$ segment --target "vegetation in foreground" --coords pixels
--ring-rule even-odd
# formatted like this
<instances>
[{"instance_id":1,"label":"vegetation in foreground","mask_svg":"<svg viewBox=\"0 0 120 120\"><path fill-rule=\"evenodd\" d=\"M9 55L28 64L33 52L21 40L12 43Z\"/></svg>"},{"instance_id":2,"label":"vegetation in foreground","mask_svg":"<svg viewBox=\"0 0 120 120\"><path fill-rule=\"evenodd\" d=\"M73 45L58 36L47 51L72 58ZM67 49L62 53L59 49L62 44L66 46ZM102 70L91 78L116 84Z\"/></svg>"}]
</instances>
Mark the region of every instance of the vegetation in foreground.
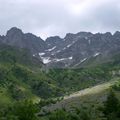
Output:
<instances>
[{"instance_id":1,"label":"vegetation in foreground","mask_svg":"<svg viewBox=\"0 0 120 120\"><path fill-rule=\"evenodd\" d=\"M118 71L120 67L118 62L107 65L108 64L104 65L98 66L91 68L68 69L52 69L48 70L48 72L42 70L42 63L40 63L38 59L31 56L27 50L23 49L18 49L13 47L7 46L0 46L0 97L1 97L0 101L0 105L6 104L21 100L27 99L35 101L39 101L39 99L47 99L56 97L60 97L77 91L86 88L94 86L94 85L108 81L113 77L112 71Z\"/></svg>"},{"instance_id":2,"label":"vegetation in foreground","mask_svg":"<svg viewBox=\"0 0 120 120\"><path fill-rule=\"evenodd\" d=\"M40 112L42 107L48 105L52 103L53 104L61 99L52 99L58 97L60 97L85 88L91 87L100 83L106 82L115 77L120 77L119 71L120 67L120 57L109 63L104 64L88 68L70 69L52 69L47 72L42 70L42 64L38 65L39 60L32 57L28 52L29 51L8 47L10 46L0 46L0 120L62 120L60 119L67 120L105 120L103 119L110 120L119 120L120 116L119 117L120 111L120 102L112 91L109 95L107 99L101 106L97 107L91 102L92 106L86 106L84 104L78 108L74 108L70 111L65 109L59 110L54 111L50 113L46 113L45 115L39 116L39 112ZM112 89L116 92L114 93L120 92L120 82L119 82L112 86ZM42 100L38 103L41 98Z\"/></svg>"},{"instance_id":3,"label":"vegetation in foreground","mask_svg":"<svg viewBox=\"0 0 120 120\"><path fill-rule=\"evenodd\" d=\"M17 102L10 106L3 109L0 109L0 119L3 120L114 120L119 120L120 118L120 102L118 98L116 96L113 91L110 91L110 92L106 100L107 101L104 101L102 105L96 108L94 105L90 107L85 107L84 105L79 108L74 108L74 107L70 110L69 111L63 108L64 109L60 109L40 116L38 116L38 112L39 112L41 108L37 104L33 104L32 101L25 100L23 101Z\"/></svg>"}]
</instances>

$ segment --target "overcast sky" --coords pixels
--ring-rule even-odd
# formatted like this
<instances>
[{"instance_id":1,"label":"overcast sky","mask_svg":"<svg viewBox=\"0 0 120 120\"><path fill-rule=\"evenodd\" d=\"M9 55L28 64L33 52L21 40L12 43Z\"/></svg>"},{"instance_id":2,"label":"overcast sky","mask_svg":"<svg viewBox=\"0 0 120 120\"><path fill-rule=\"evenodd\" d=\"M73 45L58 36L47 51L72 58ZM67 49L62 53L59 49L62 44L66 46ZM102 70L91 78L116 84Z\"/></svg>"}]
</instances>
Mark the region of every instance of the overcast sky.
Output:
<instances>
[{"instance_id":1,"label":"overcast sky","mask_svg":"<svg viewBox=\"0 0 120 120\"><path fill-rule=\"evenodd\" d=\"M18 27L24 31L22 32L30 32L39 36L43 38L44 39L49 36L60 35L58 36L64 37L66 33L70 32L75 33L81 31L100 32L104 32L108 31L113 32L119 30L120 30L120 0L0 0L0 33L1 35L5 34L7 30L14 26Z\"/></svg>"}]
</instances>

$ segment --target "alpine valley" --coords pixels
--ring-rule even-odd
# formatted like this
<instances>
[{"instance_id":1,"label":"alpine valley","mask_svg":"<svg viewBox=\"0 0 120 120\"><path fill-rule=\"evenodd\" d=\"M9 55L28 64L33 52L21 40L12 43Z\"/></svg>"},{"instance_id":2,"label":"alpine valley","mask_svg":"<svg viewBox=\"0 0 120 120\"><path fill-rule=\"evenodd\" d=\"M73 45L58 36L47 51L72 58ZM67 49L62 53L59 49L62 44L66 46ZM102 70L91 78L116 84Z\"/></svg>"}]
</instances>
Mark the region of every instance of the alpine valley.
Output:
<instances>
[{"instance_id":1,"label":"alpine valley","mask_svg":"<svg viewBox=\"0 0 120 120\"><path fill-rule=\"evenodd\" d=\"M65 34L67 35L63 38L56 36L49 37L45 40L40 39L42 38L36 36L31 33L23 33L21 29L14 27L7 31L6 35L1 35L0 38L0 120L114 120L120 120L120 32L118 31L113 34L109 32L105 33L98 33L94 34L90 32L79 32L75 34L71 33Z\"/></svg>"}]
</instances>

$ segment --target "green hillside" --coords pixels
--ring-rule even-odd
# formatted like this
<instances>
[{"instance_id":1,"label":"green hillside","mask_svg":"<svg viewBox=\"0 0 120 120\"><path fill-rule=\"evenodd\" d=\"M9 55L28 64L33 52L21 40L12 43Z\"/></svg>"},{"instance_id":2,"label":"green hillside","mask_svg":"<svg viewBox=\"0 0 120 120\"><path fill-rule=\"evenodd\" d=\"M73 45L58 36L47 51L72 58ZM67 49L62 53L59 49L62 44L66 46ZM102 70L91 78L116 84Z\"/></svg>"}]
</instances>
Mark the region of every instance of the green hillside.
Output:
<instances>
[{"instance_id":1,"label":"green hillside","mask_svg":"<svg viewBox=\"0 0 120 120\"><path fill-rule=\"evenodd\" d=\"M45 111L45 113L49 113L48 117L49 119L50 120L54 119L58 120L62 118L62 119L69 120L67 119L74 120L112 120L119 120L120 118L120 83L120 79L116 80L113 80L113 81L102 84L88 89L82 90L77 93L71 94L70 96L66 96L63 100L55 104L52 104L43 108L43 111ZM117 86L117 90L116 88L115 86ZM45 117L44 118L45 120Z\"/></svg>"},{"instance_id":2,"label":"green hillside","mask_svg":"<svg viewBox=\"0 0 120 120\"><path fill-rule=\"evenodd\" d=\"M120 84L119 80L120 74L120 59L119 54L113 56L112 61L106 62L108 63L103 63L93 66L86 67L74 69L73 68L59 69L44 69L45 65L38 58L34 57L30 54L28 50L24 49L20 49L13 47L2 45L0 47L0 117L4 116L5 119L10 120L14 120L13 118L6 118L6 113L10 117L10 115L17 116L12 114L15 113L14 109L18 109L14 106L21 105L18 111L24 108L29 112L29 107L32 106L31 110L35 107L38 111L34 113L38 114L41 110L41 107L52 104L56 104L46 109L52 111L56 108L72 109L71 107L77 107L83 105L89 108L94 105L96 109L100 105L101 107L103 101L106 100L110 88L112 88L118 98L119 96ZM49 114L42 117L44 119L49 118ZM12 113L8 113L12 110L8 109L13 109ZM60 101L64 96L64 100ZM24 120L22 119L14 119L17 120ZM26 100L28 101L26 104ZM49 113L50 115L53 113ZM29 119L24 119L27 120Z\"/></svg>"},{"instance_id":3,"label":"green hillside","mask_svg":"<svg viewBox=\"0 0 120 120\"><path fill-rule=\"evenodd\" d=\"M40 98L47 98L56 96L60 94L60 92L62 92L60 88L57 87L54 81L46 76L45 72L42 71L42 66L44 65L35 58L32 57L27 51L27 50L18 49L7 46L2 47L1 45L0 54L0 94L1 98L0 103L7 103L15 101L13 100L17 100L28 99L37 100ZM39 62L39 64L37 63ZM59 94L58 92L59 90Z\"/></svg>"},{"instance_id":4,"label":"green hillside","mask_svg":"<svg viewBox=\"0 0 120 120\"><path fill-rule=\"evenodd\" d=\"M68 110L72 109L74 107L80 107L81 105L88 106L94 105L96 106L101 105L102 102L106 100L107 95L111 89L113 89L119 99L120 93L118 89L117 88L120 88L120 78L115 78L117 79L114 79L108 82L101 84L97 85L93 87L88 88L78 91L67 96L64 96L64 99L56 104L51 105L50 107L48 106L47 108L47 106L43 109L48 112L48 111L52 111L58 109L64 108ZM116 88L115 86L119 86Z\"/></svg>"},{"instance_id":5,"label":"green hillside","mask_svg":"<svg viewBox=\"0 0 120 120\"><path fill-rule=\"evenodd\" d=\"M63 96L82 89L87 88L94 85L108 81L113 77L112 72L112 70L118 71L116 70L120 67L116 67L111 64L107 65L107 64L89 68L71 69L52 69L45 71L43 71L43 67L45 67L38 58L33 57L28 51L28 50L23 49L19 49L12 47L2 45L4 46L0 46L0 87L1 91L0 95L4 97L1 98L6 99L6 102L10 101L26 99L32 99L32 100L36 99L35 101L41 98L48 99L46 98L51 98ZM1 99L1 101L5 101Z\"/></svg>"}]
</instances>

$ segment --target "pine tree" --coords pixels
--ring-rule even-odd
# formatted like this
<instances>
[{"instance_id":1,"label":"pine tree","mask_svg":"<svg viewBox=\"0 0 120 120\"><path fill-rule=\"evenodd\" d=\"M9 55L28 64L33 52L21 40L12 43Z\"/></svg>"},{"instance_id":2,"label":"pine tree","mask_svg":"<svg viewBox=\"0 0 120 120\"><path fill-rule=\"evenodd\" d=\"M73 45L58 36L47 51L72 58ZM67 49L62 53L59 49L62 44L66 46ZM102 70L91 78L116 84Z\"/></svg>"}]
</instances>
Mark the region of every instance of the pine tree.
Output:
<instances>
[{"instance_id":1,"label":"pine tree","mask_svg":"<svg viewBox=\"0 0 120 120\"><path fill-rule=\"evenodd\" d=\"M119 101L112 90L111 90L108 96L106 101L104 102L104 106L103 113L107 119L108 120L114 120L112 119L117 120L118 120L118 114L117 116L119 107Z\"/></svg>"}]
</instances>

